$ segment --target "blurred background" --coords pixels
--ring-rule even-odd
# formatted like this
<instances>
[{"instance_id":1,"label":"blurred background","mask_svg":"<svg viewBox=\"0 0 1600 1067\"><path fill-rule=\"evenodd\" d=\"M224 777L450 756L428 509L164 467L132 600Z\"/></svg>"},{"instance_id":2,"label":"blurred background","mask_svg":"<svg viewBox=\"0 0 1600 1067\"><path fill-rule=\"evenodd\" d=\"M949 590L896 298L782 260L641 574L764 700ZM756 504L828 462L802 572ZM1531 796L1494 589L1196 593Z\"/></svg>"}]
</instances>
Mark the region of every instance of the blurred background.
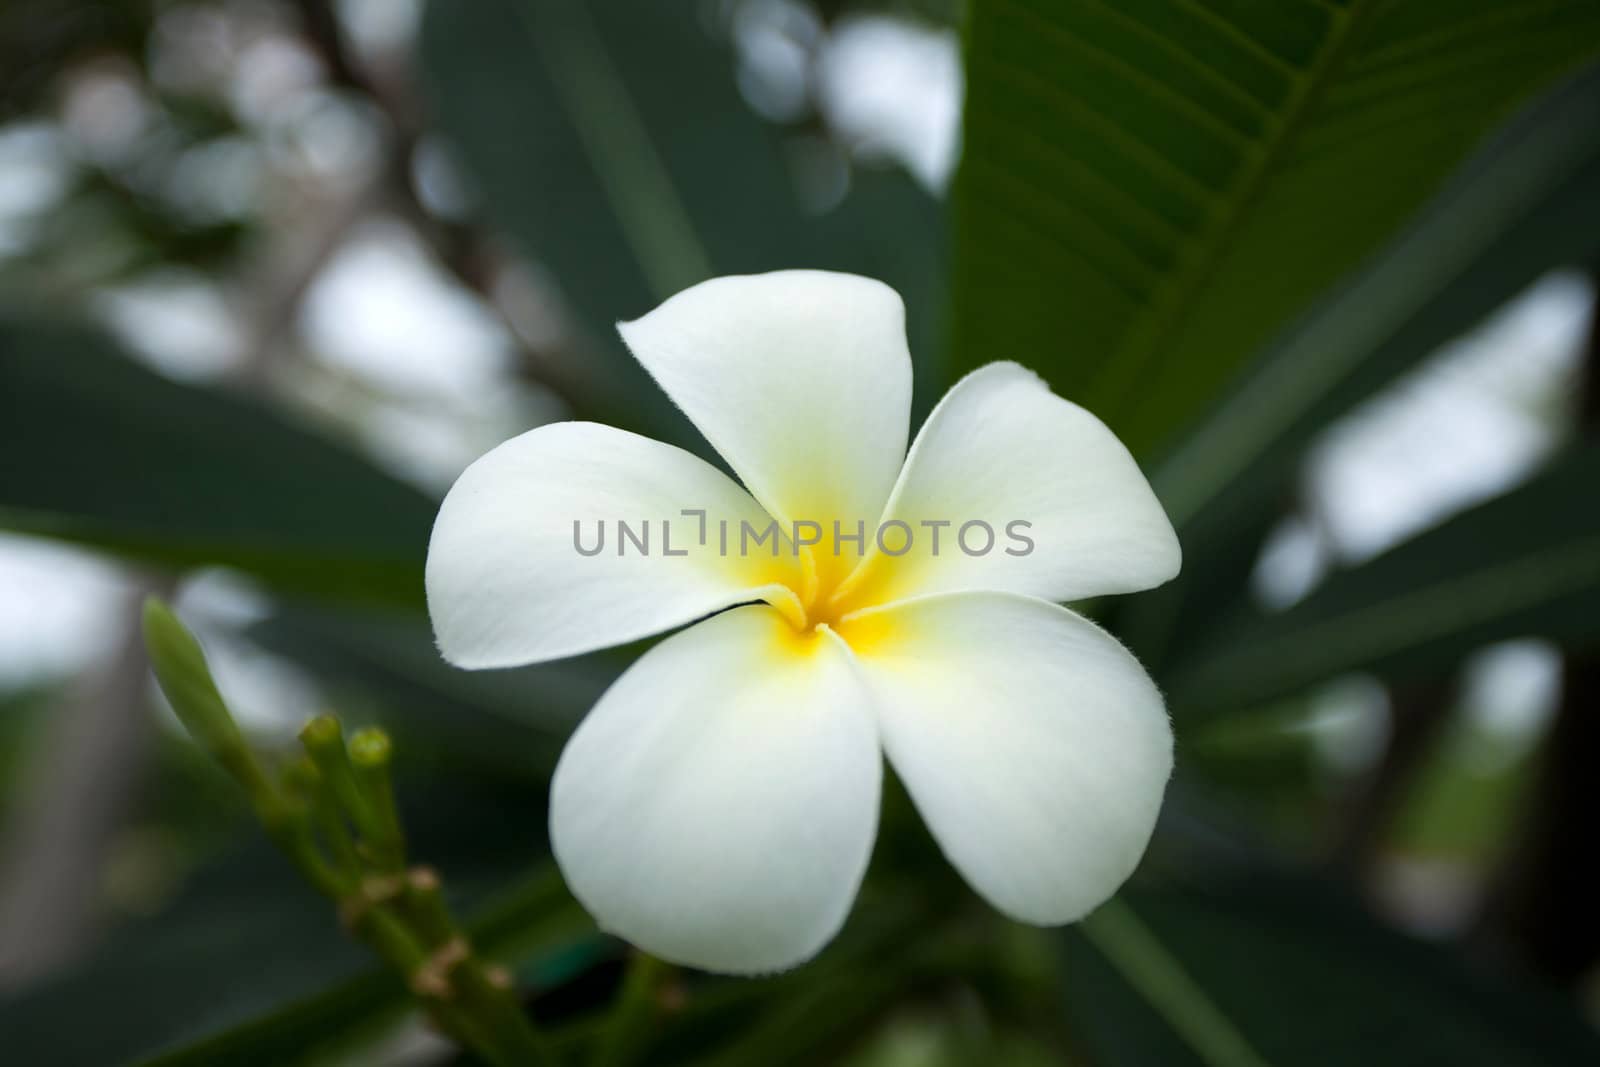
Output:
<instances>
[{"instance_id":1,"label":"blurred background","mask_svg":"<svg viewBox=\"0 0 1600 1067\"><path fill-rule=\"evenodd\" d=\"M223 690L264 749L285 747L304 718L326 708L397 735L404 816L489 947L512 962L531 1011L577 1047L615 993L624 948L598 935L550 872L543 798L560 740L638 648L489 676L450 671L435 655L421 601L421 563L436 500L472 458L531 425L583 416L710 451L627 357L610 326L711 275L811 265L882 277L906 298L919 419L960 373L994 359L1018 359L1106 420L1135 451L1184 538L1186 571L1171 587L1090 609L1138 653L1170 696L1180 764L1155 845L1116 914L1065 932L1022 930L986 910L947 870L893 782L867 890L842 939L815 964L777 979L737 983L684 974L664 1004L644 1062L921 1064L1572 1064L1600 1062L1600 876L1592 859L1600 750L1600 392L1593 276L1600 224L1600 7L1582 0L1090 0L595 2L561 0L237 0L214 2L6 0L0 18L0 1058L30 1064L456 1062L271 851L226 780L193 751L150 683L136 624L143 595L167 595L205 639Z\"/></svg>"}]
</instances>

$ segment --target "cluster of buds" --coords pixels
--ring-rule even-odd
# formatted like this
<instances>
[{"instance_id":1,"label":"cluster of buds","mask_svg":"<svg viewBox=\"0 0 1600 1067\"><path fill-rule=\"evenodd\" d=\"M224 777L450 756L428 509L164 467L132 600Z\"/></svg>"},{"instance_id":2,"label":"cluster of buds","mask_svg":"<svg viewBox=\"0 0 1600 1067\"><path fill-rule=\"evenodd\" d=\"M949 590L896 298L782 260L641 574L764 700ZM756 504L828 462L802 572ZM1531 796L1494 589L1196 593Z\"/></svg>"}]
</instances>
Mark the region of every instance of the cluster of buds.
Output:
<instances>
[{"instance_id":1,"label":"cluster of buds","mask_svg":"<svg viewBox=\"0 0 1600 1067\"><path fill-rule=\"evenodd\" d=\"M439 875L427 866L407 866L406 843L395 800L391 769L393 746L386 732L366 727L346 738L338 719L324 713L310 720L298 734L303 752L273 769L247 742L216 685L198 641L164 603L152 597L144 607L144 634L155 676L186 731L242 787L267 834L314 888L333 901L347 930L399 973L439 1028L498 1067L555 1062L523 1012L508 971L479 957L446 905Z\"/></svg>"}]
</instances>

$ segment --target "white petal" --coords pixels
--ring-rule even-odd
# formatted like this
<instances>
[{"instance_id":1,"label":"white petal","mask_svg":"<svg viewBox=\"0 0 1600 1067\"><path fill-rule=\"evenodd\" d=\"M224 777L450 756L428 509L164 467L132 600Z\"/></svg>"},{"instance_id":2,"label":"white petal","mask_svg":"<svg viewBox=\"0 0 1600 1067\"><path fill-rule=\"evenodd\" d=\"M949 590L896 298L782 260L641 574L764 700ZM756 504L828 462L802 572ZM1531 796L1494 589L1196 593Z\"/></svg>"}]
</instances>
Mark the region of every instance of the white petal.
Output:
<instances>
[{"instance_id":1,"label":"white petal","mask_svg":"<svg viewBox=\"0 0 1600 1067\"><path fill-rule=\"evenodd\" d=\"M951 389L919 431L884 518L906 522L912 534L911 550L896 559L877 554L852 581L851 603L881 603L927 593L961 590L1013 591L1057 602L1148 588L1168 580L1177 574L1182 557L1172 526L1132 457L1104 424L1082 408L1052 394L1039 377L1013 363L994 363L973 372ZM885 527L884 538L890 551L902 548L904 530Z\"/></svg>"},{"instance_id":2,"label":"white petal","mask_svg":"<svg viewBox=\"0 0 1600 1067\"><path fill-rule=\"evenodd\" d=\"M720 551L718 522L727 520L737 536L742 521L761 531L772 521L744 491L715 468L686 452L624 431L589 423L567 422L540 427L502 444L472 464L449 491L436 520L427 557L426 584L430 612L441 651L455 665L471 668L510 666L568 656L649 636L734 604L773 594L773 583L792 582L798 564L787 547L772 555ZM648 553L619 535L618 520L627 522L636 539L648 522ZM706 510L706 545L700 545L701 518L681 514L685 508ZM604 549L591 557L579 552L596 547L600 521L605 523Z\"/></svg>"},{"instance_id":3,"label":"white petal","mask_svg":"<svg viewBox=\"0 0 1600 1067\"><path fill-rule=\"evenodd\" d=\"M1049 925L1075 921L1112 895L1136 867L1152 832L1172 765L1172 736L1160 694L1132 654L1096 626L1064 608L1028 597L999 593L956 593L908 601L844 620L838 632L851 644L874 694L883 748L947 857L973 887L1003 913L1026 922Z\"/></svg>"},{"instance_id":4,"label":"white petal","mask_svg":"<svg viewBox=\"0 0 1600 1067\"><path fill-rule=\"evenodd\" d=\"M851 905L868 862L876 824L882 763L867 695L846 649L826 631L803 639L771 607L749 606L723 613L669 638L644 656L612 686L575 732L560 759L552 785L550 828L555 855L572 892L603 928L666 960L714 971L755 974L788 968L810 958L837 932Z\"/></svg>"},{"instance_id":5,"label":"white petal","mask_svg":"<svg viewBox=\"0 0 1600 1067\"><path fill-rule=\"evenodd\" d=\"M908 432L911 367L904 330L904 307L898 295L883 283L853 275L807 270L712 279L679 293L642 318L617 327L633 353L712 444L758 500L786 522L842 520L850 531L858 518L870 525L878 517L903 460Z\"/></svg>"}]
</instances>

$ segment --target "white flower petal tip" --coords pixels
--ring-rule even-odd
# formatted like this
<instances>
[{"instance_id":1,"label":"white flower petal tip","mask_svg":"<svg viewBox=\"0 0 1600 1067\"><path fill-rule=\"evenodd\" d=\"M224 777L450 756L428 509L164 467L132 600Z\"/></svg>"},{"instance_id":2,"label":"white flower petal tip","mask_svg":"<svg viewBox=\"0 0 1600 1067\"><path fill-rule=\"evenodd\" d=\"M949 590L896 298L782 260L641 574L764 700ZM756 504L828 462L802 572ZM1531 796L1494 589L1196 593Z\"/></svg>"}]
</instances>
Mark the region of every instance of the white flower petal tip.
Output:
<instances>
[{"instance_id":1,"label":"white flower petal tip","mask_svg":"<svg viewBox=\"0 0 1600 1067\"><path fill-rule=\"evenodd\" d=\"M1007 916L1035 925L1058 925L1078 920L1111 896L1137 867L1151 836L1173 765L1173 736L1160 694L1139 663L1121 644L1088 621L1058 606L1014 593L953 593L917 599L847 619L841 627L874 694L884 748L946 856L976 890Z\"/></svg>"},{"instance_id":2,"label":"white flower petal tip","mask_svg":"<svg viewBox=\"0 0 1600 1067\"><path fill-rule=\"evenodd\" d=\"M640 659L605 695L577 730L560 758L551 789L550 828L554 853L572 892L605 929L666 960L723 973L756 974L786 970L814 956L842 926L864 874L876 829L882 763L872 712L851 657L837 640L821 633L804 638L774 610L756 605L725 612L667 639Z\"/></svg>"},{"instance_id":3,"label":"white flower petal tip","mask_svg":"<svg viewBox=\"0 0 1600 1067\"><path fill-rule=\"evenodd\" d=\"M450 490L435 521L426 562L426 592L438 647L447 661L465 668L507 667L565 657L646 637L797 581L798 561L782 556L726 556L692 535L696 525L679 514L684 507L700 508L711 518L765 526L770 520L750 496L709 464L677 448L602 425L568 421L539 427L500 445L473 463ZM629 519L655 552L622 545L618 519ZM602 524L610 527L612 540L602 552L585 556ZM662 555L663 548L686 555Z\"/></svg>"},{"instance_id":4,"label":"white flower petal tip","mask_svg":"<svg viewBox=\"0 0 1600 1067\"><path fill-rule=\"evenodd\" d=\"M870 278L816 270L786 270L766 274L715 278L678 293L641 318L617 326L630 350L772 515L784 520L834 518L876 520L903 461L909 429L911 361L905 335L903 302L893 288Z\"/></svg>"},{"instance_id":5,"label":"white flower petal tip","mask_svg":"<svg viewBox=\"0 0 1600 1067\"><path fill-rule=\"evenodd\" d=\"M981 367L958 382L939 403L916 437L886 509L885 522L898 521L927 534L915 540L912 552L890 561L880 556L856 576L862 597L882 603L928 593L963 590L1014 591L1057 602L1150 589L1175 577L1181 568L1181 549L1173 527L1130 453L1101 421L1082 408L1055 395L1040 377L1015 363L999 362ZM961 525L974 522L1005 534L1006 548L969 556L957 541ZM943 550L931 526L945 524Z\"/></svg>"}]
</instances>

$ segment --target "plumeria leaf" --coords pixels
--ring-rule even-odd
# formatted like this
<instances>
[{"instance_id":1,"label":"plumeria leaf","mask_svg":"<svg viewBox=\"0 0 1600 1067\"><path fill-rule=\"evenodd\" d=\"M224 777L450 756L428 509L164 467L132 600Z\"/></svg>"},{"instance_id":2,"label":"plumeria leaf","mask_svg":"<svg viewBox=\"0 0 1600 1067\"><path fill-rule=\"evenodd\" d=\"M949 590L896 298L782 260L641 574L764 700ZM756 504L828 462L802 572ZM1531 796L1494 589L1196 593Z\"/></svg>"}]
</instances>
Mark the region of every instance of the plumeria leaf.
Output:
<instances>
[{"instance_id":1,"label":"plumeria leaf","mask_svg":"<svg viewBox=\"0 0 1600 1067\"><path fill-rule=\"evenodd\" d=\"M39 1050L36 1058L55 1067L88 1067L131 1062L163 1047L268 1010L284 1000L359 974L364 964L360 948L343 937L335 919L264 840L237 849L193 875L160 915L125 924L110 932L91 957L44 981L0 999L0 1028L11 1048ZM84 1025L85 1004L94 1006L95 1025Z\"/></svg>"},{"instance_id":2,"label":"plumeria leaf","mask_svg":"<svg viewBox=\"0 0 1600 1067\"><path fill-rule=\"evenodd\" d=\"M968 84L963 163L953 191L953 242L961 250L952 284L953 363L966 370L1001 355L1032 360L1059 393L1096 413L1140 456L1170 441L1269 340L1389 238L1483 136L1531 94L1600 50L1600 8L1584 0L1513 6L1494 0L1283 2L1072 4L1023 1L976 5L968 24Z\"/></svg>"},{"instance_id":3,"label":"plumeria leaf","mask_svg":"<svg viewBox=\"0 0 1600 1067\"><path fill-rule=\"evenodd\" d=\"M1293 480L1307 449L1323 427L1414 367L1534 281L1553 264L1584 262L1600 247L1600 202L1592 193L1600 177L1600 66L1591 66L1525 108L1465 164L1401 235L1344 285L1277 339L1152 473L1152 483L1181 531L1189 566L1177 582L1128 606L1122 632L1156 670L1192 627L1214 628L1219 613L1240 601L1258 546L1294 491Z\"/></svg>"},{"instance_id":4,"label":"plumeria leaf","mask_svg":"<svg viewBox=\"0 0 1600 1067\"><path fill-rule=\"evenodd\" d=\"M642 1062L685 1065L802 1064L815 1062L818 1051L842 1048L894 1006L906 988L943 977L944 949L938 942L910 953L897 950L922 927L927 915L902 893L891 898L867 896L834 949L805 969L765 979L709 979L689 987L686 1002L650 1034ZM337 1063L403 1018L408 998L383 972L373 970L333 984L141 1061L141 1067L200 1067L223 1062L244 1067ZM574 907L547 872L516 884L470 923L475 942L491 954L512 962L523 984L538 995L550 989L558 997L565 982L586 980L615 955L614 941L573 933ZM581 1019L570 1029L558 1028L553 1036L560 1047L588 1037L593 1023Z\"/></svg>"},{"instance_id":5,"label":"plumeria leaf","mask_svg":"<svg viewBox=\"0 0 1600 1067\"><path fill-rule=\"evenodd\" d=\"M371 971L368 956L277 852L259 838L202 865L156 915L127 921L111 931L92 955L48 980L0 997L0 1031L17 1048L50 1050L37 1059L54 1067L101 1067L171 1054L175 1063L297 1064L372 1038L403 1015L409 996L383 972ZM449 870L477 944L490 956L515 962L532 988L543 988L568 978L562 955L594 933L546 861L542 830L543 789L485 785L475 777L432 775L416 787L403 775L400 800L417 856ZM94 1004L97 1025L83 1026L84 1004ZM508 811L518 813L512 832L506 829ZM193 1055L178 1055L194 1043Z\"/></svg>"},{"instance_id":6,"label":"plumeria leaf","mask_svg":"<svg viewBox=\"0 0 1600 1067\"><path fill-rule=\"evenodd\" d=\"M1600 468L1600 445L1572 449L1523 486L1478 506L1352 570L1335 574L1303 601L1282 612L1244 621L1193 647L1168 676L1168 693L1176 715L1214 713L1256 706L1344 672L1364 670L1397 677L1449 666L1478 646L1514 637L1539 636L1577 646L1600 640L1600 496L1594 492L1595 471Z\"/></svg>"},{"instance_id":7,"label":"plumeria leaf","mask_svg":"<svg viewBox=\"0 0 1600 1067\"><path fill-rule=\"evenodd\" d=\"M434 506L425 495L382 472L360 457L240 395L173 382L127 358L109 341L87 330L0 318L0 422L7 436L0 457L0 527L70 540L164 567L232 565L279 589L418 610L422 607L422 563Z\"/></svg>"},{"instance_id":8,"label":"plumeria leaf","mask_svg":"<svg viewBox=\"0 0 1600 1067\"><path fill-rule=\"evenodd\" d=\"M476 773L543 783L554 768L560 742L632 658L625 649L514 670L471 672L451 668L438 655L428 623L410 618L288 604L247 630L252 641L305 667L345 704L380 706L384 725L402 739L402 750L425 751L472 769Z\"/></svg>"},{"instance_id":9,"label":"plumeria leaf","mask_svg":"<svg viewBox=\"0 0 1600 1067\"><path fill-rule=\"evenodd\" d=\"M1268 1067L1330 1067L1358 1062L1376 1067L1402 1067L1427 1062L1493 1067L1514 1063L1553 1067L1591 1063L1600 1053L1600 1041L1566 1002L1531 989L1511 987L1474 973L1446 949L1421 943L1381 925L1336 891L1300 878L1255 873L1203 886L1169 886L1129 891L1064 938L1064 1009L1096 1060L1128 1067Z\"/></svg>"},{"instance_id":10,"label":"plumeria leaf","mask_svg":"<svg viewBox=\"0 0 1600 1067\"><path fill-rule=\"evenodd\" d=\"M278 1067L285 1064L338 1063L338 1056L361 1048L415 1009L415 1001L391 971L374 968L194 1041L165 1050L141 1062L142 1067L194 1067L222 1063L244 1067ZM585 922L570 902L554 872L547 870L515 885L467 925L475 947L492 958L515 958L535 989L565 978L576 949L597 947L598 939L587 933ZM578 952L579 960L593 954Z\"/></svg>"},{"instance_id":11,"label":"plumeria leaf","mask_svg":"<svg viewBox=\"0 0 1600 1067\"><path fill-rule=\"evenodd\" d=\"M1592 65L1522 111L1465 164L1408 228L1365 268L1274 343L1251 370L1154 473L1154 481L1175 522L1190 529L1236 522L1239 512L1283 482L1270 476L1292 470L1316 431L1481 320L1557 264L1583 264L1600 245L1600 201L1592 194L1600 177L1600 64Z\"/></svg>"},{"instance_id":12,"label":"plumeria leaf","mask_svg":"<svg viewBox=\"0 0 1600 1067\"><path fill-rule=\"evenodd\" d=\"M610 0L487 0L478 4L431 3L421 39L432 104L479 196L486 220L510 238L518 252L549 268L585 334L581 359L554 354L546 366L579 415L709 453L691 428L616 339L613 323L638 317L680 289L714 276L800 267L853 271L884 280L906 298L921 412L942 391L944 376L930 373L941 319L934 292L942 283L944 226L936 202L901 171L854 170L843 202L820 211L806 209L801 187L815 172L795 168L795 160L838 150L807 134L788 134L758 117L738 91L731 47L677 7Z\"/></svg>"}]
</instances>

